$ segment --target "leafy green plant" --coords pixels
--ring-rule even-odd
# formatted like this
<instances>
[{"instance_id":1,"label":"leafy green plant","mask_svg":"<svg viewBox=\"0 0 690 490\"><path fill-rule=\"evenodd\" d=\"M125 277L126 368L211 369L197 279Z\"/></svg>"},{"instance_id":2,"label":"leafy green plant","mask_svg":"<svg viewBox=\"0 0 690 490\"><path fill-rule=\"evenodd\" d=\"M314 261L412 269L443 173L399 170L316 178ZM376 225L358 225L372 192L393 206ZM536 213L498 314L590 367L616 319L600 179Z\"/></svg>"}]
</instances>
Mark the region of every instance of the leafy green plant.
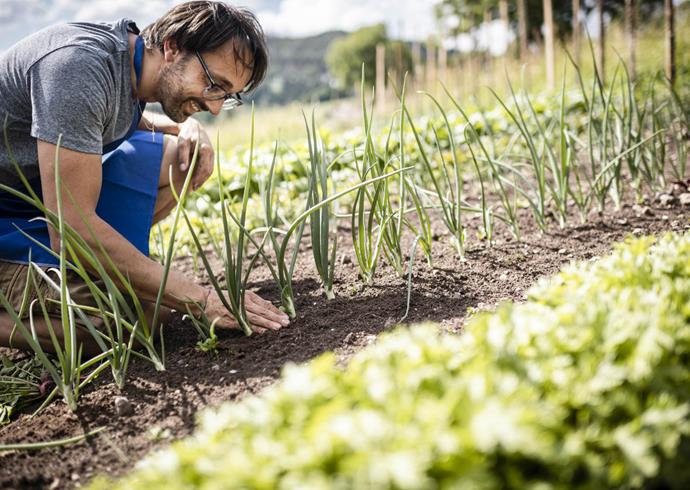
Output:
<instances>
[{"instance_id":1,"label":"leafy green plant","mask_svg":"<svg viewBox=\"0 0 690 490\"><path fill-rule=\"evenodd\" d=\"M220 213L223 229L223 247L220 257L223 263L225 283L221 284L211 266L198 235L193 226L187 211L183 206L183 201L179 199L177 209L181 212L214 290L224 305L235 318L246 335L251 335L253 330L248 319L245 307L244 296L249 276L258 254L250 262L245 272L243 263L247 246L245 242L248 232L245 227L254 155L254 120L252 116L250 130L250 144L249 159L246 172L244 190L242 196L240 216L236 217L230 208L226 191L222 182L219 151L216 151L216 181L218 186ZM202 313L202 321L195 321L194 325L202 338L202 343L207 341L208 345L212 346L214 334L212 326ZM193 157L189 173L182 190L183 197L186 192L198 154L198 147ZM231 226L237 226L238 230L236 241L233 246L233 235ZM217 135L216 149L220 149L219 135Z\"/></svg>"},{"instance_id":2,"label":"leafy green plant","mask_svg":"<svg viewBox=\"0 0 690 490\"><path fill-rule=\"evenodd\" d=\"M286 260L286 252L290 237L279 226L277 210L275 205L273 195L276 183L275 178L275 170L278 152L278 143L276 142L270 167L266 180L260 188L261 192L264 211L265 232L272 247L275 258L275 266L267 256L263 254L264 260L270 271L280 291L282 309L293 319L296 314L292 281L300 244L306 221L301 222L296 231L292 250L288 260ZM283 235L282 241L279 241L279 235Z\"/></svg>"},{"instance_id":3,"label":"leafy green plant","mask_svg":"<svg viewBox=\"0 0 690 490\"><path fill-rule=\"evenodd\" d=\"M332 299L336 296L333 291L333 284L335 269L335 262L337 247L337 225L334 233L331 232L331 218L333 213L330 205L325 205L309 216L313 259L325 294L328 299ZM310 158L310 187L308 191L307 208L310 208L328 198L329 192L329 167L323 142L318 133L315 118L316 113L312 112L311 129L304 113L303 114L307 135Z\"/></svg>"},{"instance_id":4,"label":"leafy green plant","mask_svg":"<svg viewBox=\"0 0 690 490\"><path fill-rule=\"evenodd\" d=\"M428 160L423 159L432 182L442 211L441 216L443 222L450 233L452 242L461 258L465 255L465 232L463 221L462 187L463 183L462 171L458 159L458 153L452 128L449 122L446 112L434 96L425 92L424 94L431 100L441 114L446 129L451 160L452 178L449 174L446 162L443 158L442 144L437 131L434 128L434 135L437 151L442 158L440 166L441 172L440 178L436 177L435 173L429 164ZM483 181L481 187L482 201L484 201L483 186Z\"/></svg>"},{"instance_id":5,"label":"leafy green plant","mask_svg":"<svg viewBox=\"0 0 690 490\"><path fill-rule=\"evenodd\" d=\"M47 395L48 384L45 378L46 373L40 360L32 356L13 361L4 355L0 354L0 426L9 423L14 412L26 407Z\"/></svg>"}]
</instances>

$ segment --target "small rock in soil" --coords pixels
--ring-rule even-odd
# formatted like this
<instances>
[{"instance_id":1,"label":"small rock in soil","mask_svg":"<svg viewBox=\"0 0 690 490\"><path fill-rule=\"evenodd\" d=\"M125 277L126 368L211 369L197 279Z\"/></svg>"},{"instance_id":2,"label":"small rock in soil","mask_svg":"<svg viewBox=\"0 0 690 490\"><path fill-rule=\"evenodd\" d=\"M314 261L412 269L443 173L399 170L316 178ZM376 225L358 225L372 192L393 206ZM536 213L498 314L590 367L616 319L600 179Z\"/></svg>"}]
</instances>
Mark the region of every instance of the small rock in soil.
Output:
<instances>
[{"instance_id":1,"label":"small rock in soil","mask_svg":"<svg viewBox=\"0 0 690 490\"><path fill-rule=\"evenodd\" d=\"M215 364L211 366L211 370L216 371L218 371L220 368L221 367L217 364Z\"/></svg>"},{"instance_id":2,"label":"small rock in soil","mask_svg":"<svg viewBox=\"0 0 690 490\"><path fill-rule=\"evenodd\" d=\"M675 202L675 198L673 195L669 194L661 194L658 199L660 204L663 206L668 206L674 203Z\"/></svg>"},{"instance_id":3,"label":"small rock in soil","mask_svg":"<svg viewBox=\"0 0 690 490\"><path fill-rule=\"evenodd\" d=\"M637 217L644 216L651 216L654 214L653 213L650 208L646 206L634 205L633 208L632 208Z\"/></svg>"},{"instance_id":4,"label":"small rock in soil","mask_svg":"<svg viewBox=\"0 0 690 490\"><path fill-rule=\"evenodd\" d=\"M684 206L689 206L690 204L690 193L681 193L679 197L680 204Z\"/></svg>"},{"instance_id":5,"label":"small rock in soil","mask_svg":"<svg viewBox=\"0 0 690 490\"><path fill-rule=\"evenodd\" d=\"M671 187L671 193L676 194L683 192L687 190L687 188L684 184L678 183L674 183Z\"/></svg>"},{"instance_id":6,"label":"small rock in soil","mask_svg":"<svg viewBox=\"0 0 690 490\"><path fill-rule=\"evenodd\" d=\"M119 396L115 397L114 401L116 413L119 417L127 416L133 414L133 409L132 405L126 397Z\"/></svg>"}]
</instances>

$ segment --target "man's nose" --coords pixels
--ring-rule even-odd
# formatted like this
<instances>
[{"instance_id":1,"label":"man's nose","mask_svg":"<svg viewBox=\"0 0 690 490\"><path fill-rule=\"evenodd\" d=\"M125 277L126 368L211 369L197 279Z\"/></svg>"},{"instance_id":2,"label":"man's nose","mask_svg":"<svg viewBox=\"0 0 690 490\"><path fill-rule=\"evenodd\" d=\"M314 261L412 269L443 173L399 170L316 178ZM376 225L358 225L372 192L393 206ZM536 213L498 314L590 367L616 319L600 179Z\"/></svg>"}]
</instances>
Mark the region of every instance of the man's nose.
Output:
<instances>
[{"instance_id":1,"label":"man's nose","mask_svg":"<svg viewBox=\"0 0 690 490\"><path fill-rule=\"evenodd\" d=\"M214 116L218 116L222 108L224 102L223 98L219 100L211 101L206 100L206 104L209 110Z\"/></svg>"}]
</instances>

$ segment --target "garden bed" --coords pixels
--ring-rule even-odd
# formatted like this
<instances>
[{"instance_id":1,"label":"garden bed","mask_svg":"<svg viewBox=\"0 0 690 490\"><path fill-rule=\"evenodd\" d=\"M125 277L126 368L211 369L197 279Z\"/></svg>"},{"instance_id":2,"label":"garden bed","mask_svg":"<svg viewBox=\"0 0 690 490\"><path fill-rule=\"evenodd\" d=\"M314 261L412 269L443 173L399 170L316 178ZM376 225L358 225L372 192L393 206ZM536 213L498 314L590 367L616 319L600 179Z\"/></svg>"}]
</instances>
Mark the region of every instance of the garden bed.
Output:
<instances>
[{"instance_id":1,"label":"garden bed","mask_svg":"<svg viewBox=\"0 0 690 490\"><path fill-rule=\"evenodd\" d=\"M341 242L335 284L336 300L325 299L313 270L311 254L307 249L300 254L294 280L298 318L280 332L244 337L240 332L221 332L217 357L195 349L196 337L191 325L177 317L166 333L167 371L157 373L150 363L133 361L124 390L120 392L106 375L84 389L77 412L72 414L62 401L56 401L35 418L23 413L11 425L0 428L0 443L45 441L69 437L103 426L107 429L83 443L54 449L0 454L0 488L60 488L81 486L97 474L122 475L145 454L193 431L195 414L201 408L253 394L276 381L284 364L305 362L326 351L334 350L343 362L397 322L405 313L407 283L386 266L379 268L372 287L362 286L352 252L349 229L340 229ZM688 188L676 184L670 192L674 199L652 198L638 206L628 201L620 211L590 216L588 223L559 230L553 225L549 234L542 234L524 209L520 214L522 240L517 243L503 226L496 228L494 247L489 249L474 236L468 237L466 260L462 262L443 234L445 230L439 220L432 226L438 238L433 247L434 269L429 269L419 251L417 255L408 324L431 319L451 331L460 331L469 310L489 309L502 300L522 300L525 290L541 276L552 274L570 260L587 260L607 253L613 244L631 234L655 234L662 231L687 229L689 209L681 207L678 196ZM277 302L278 293L265 265L254 269L250 282L257 292ZM177 267L191 272L191 263L179 260ZM126 402L120 401L120 412L131 412L118 415L115 399L125 396ZM478 221L468 227L478 229Z\"/></svg>"}]
</instances>

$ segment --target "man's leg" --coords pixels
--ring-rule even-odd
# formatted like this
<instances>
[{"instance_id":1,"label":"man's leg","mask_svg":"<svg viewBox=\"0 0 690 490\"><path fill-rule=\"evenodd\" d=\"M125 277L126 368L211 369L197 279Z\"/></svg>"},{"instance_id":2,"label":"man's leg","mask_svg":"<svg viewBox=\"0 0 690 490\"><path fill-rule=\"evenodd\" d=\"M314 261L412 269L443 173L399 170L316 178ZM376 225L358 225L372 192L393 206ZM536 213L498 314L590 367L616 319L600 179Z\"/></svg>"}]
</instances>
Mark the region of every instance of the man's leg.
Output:
<instances>
[{"instance_id":1,"label":"man's leg","mask_svg":"<svg viewBox=\"0 0 690 490\"><path fill-rule=\"evenodd\" d=\"M59 300L59 294L46 284L43 279L34 275L35 287L27 287L28 275L28 266L24 264L13 264L0 261L0 287L16 313L21 313L22 320L27 329L31 329L28 310L33 302L33 327L38 341L44 351L54 352L50 329L61 344L64 337L61 322L59 307L53 303L46 303L50 320L50 326L44 317L39 304L34 302L39 294L45 299ZM30 346L8 312L0 308L0 345L25 350L31 350ZM77 305L96 307L96 303L92 296L88 287L75 273L68 272L68 284L72 301ZM84 354L88 357L100 354L101 350L91 334L79 318L75 315L77 326L77 343L83 345ZM154 304L142 301L142 310L150 327L154 314ZM161 306L158 323L164 325L169 321L170 309ZM91 322L98 330L104 331L104 323L102 318L92 315L88 315ZM103 290L103 284L99 281L94 282ZM158 334L158 328L154 328L154 333Z\"/></svg>"}]
</instances>

